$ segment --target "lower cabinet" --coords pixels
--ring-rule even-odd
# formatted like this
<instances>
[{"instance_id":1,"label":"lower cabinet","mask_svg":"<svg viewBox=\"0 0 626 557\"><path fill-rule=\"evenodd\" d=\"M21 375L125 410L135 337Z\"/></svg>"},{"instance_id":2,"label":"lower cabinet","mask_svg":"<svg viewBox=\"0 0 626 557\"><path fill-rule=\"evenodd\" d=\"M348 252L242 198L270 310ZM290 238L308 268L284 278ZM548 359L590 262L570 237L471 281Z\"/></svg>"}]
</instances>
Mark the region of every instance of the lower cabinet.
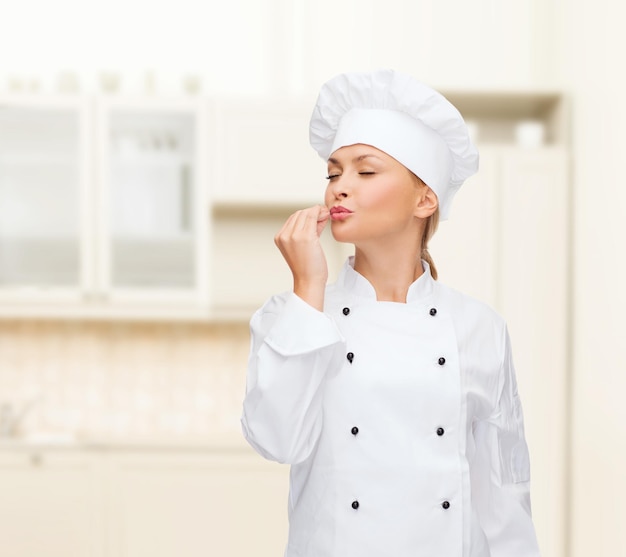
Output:
<instances>
[{"instance_id":1,"label":"lower cabinet","mask_svg":"<svg viewBox=\"0 0 626 557\"><path fill-rule=\"evenodd\" d=\"M17 450L0 451L0 554L12 557L201 557L277 556L284 552L287 534L288 467L265 461L251 451L237 449L232 451L187 450L96 450L78 451L49 449L36 452Z\"/></svg>"},{"instance_id":2,"label":"lower cabinet","mask_svg":"<svg viewBox=\"0 0 626 557\"><path fill-rule=\"evenodd\" d=\"M105 555L102 539L102 500L98 480L98 459L92 455L74 451L7 451L0 453L0 555L10 557L101 557Z\"/></svg>"},{"instance_id":3,"label":"lower cabinet","mask_svg":"<svg viewBox=\"0 0 626 557\"><path fill-rule=\"evenodd\" d=\"M287 508L288 486L287 467L264 461L256 453L217 453L211 454L118 454L110 458L108 497L109 516L107 527L112 556L119 557L206 557L214 555L222 557L273 556L283 555L287 537Z\"/></svg>"}]
</instances>

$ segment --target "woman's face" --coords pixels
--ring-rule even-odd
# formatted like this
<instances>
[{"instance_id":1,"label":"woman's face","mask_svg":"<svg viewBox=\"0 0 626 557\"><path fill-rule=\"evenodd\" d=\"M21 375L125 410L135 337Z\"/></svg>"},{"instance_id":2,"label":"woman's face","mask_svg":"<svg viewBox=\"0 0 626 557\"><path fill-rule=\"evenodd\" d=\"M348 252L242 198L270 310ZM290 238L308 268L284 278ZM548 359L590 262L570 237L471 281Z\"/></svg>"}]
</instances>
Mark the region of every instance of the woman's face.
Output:
<instances>
[{"instance_id":1,"label":"woman's face","mask_svg":"<svg viewBox=\"0 0 626 557\"><path fill-rule=\"evenodd\" d=\"M415 237L419 232L420 224L419 217L427 218L428 214L423 214L423 199L428 188L422 183L405 167L389 155L369 145L357 144L340 148L332 154L328 161L328 176L329 182L325 196L325 202L331 213L331 230L336 241L358 244L378 240L392 240L406 234Z\"/></svg>"}]
</instances>

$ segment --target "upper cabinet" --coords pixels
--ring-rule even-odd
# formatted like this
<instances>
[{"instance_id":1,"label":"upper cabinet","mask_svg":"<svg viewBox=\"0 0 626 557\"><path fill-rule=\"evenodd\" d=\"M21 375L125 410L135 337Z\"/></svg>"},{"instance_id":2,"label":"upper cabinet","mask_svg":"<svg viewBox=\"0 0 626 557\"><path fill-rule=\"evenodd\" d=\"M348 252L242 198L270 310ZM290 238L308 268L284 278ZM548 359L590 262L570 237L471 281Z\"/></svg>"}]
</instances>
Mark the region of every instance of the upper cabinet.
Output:
<instances>
[{"instance_id":1,"label":"upper cabinet","mask_svg":"<svg viewBox=\"0 0 626 557\"><path fill-rule=\"evenodd\" d=\"M156 317L200 318L208 316L208 236L206 110L203 101L187 100L166 102L155 100L41 98L28 101L16 97L0 99L0 314L6 316L56 316L145 318Z\"/></svg>"},{"instance_id":2,"label":"upper cabinet","mask_svg":"<svg viewBox=\"0 0 626 557\"><path fill-rule=\"evenodd\" d=\"M90 268L84 256L89 234L89 175L90 159L87 103L83 99L65 98L47 102L39 102L16 98L12 99L0 99L0 290L3 302L45 298L77 301L90 279Z\"/></svg>"},{"instance_id":3,"label":"upper cabinet","mask_svg":"<svg viewBox=\"0 0 626 557\"><path fill-rule=\"evenodd\" d=\"M97 103L96 142L97 163L94 181L96 188L96 246L98 277L95 294L104 293L113 303L136 304L186 304L201 311L208 305L207 264L206 256L208 242L206 161L207 157L205 110L201 102L140 102L102 100Z\"/></svg>"},{"instance_id":4,"label":"upper cabinet","mask_svg":"<svg viewBox=\"0 0 626 557\"><path fill-rule=\"evenodd\" d=\"M152 96L135 99L112 96L84 97L0 97L0 317L62 317L160 319L247 319L271 294L291 288L291 276L272 239L292 211L324 201L326 165L308 144L308 124L314 99L255 100L190 97L168 100ZM450 223L443 223L432 243L443 281L499 306L503 234L512 232L505 210L514 213L516 208L504 203L508 188L517 186L526 160L541 160L531 179L549 188L554 174L566 176L567 111L561 95L548 92L508 93L444 92L465 116L481 152L481 171L460 190ZM335 276L352 248L335 242L327 230L322 239L327 256L330 278Z\"/></svg>"},{"instance_id":5,"label":"upper cabinet","mask_svg":"<svg viewBox=\"0 0 626 557\"><path fill-rule=\"evenodd\" d=\"M212 198L215 205L222 207L291 208L322 203L325 187L326 164L309 146L308 129L313 103L282 101L260 102L225 100L215 104L215 164L212 185Z\"/></svg>"}]
</instances>

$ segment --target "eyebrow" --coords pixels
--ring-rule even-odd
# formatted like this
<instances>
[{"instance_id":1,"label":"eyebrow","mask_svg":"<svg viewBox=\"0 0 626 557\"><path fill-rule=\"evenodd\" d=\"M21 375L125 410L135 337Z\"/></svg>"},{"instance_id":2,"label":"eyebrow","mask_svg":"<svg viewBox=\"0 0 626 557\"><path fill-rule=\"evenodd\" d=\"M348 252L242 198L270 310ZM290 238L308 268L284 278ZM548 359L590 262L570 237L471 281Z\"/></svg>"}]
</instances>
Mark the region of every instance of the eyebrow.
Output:
<instances>
[{"instance_id":1,"label":"eyebrow","mask_svg":"<svg viewBox=\"0 0 626 557\"><path fill-rule=\"evenodd\" d=\"M372 157L382 161L382 159L374 154L364 154L354 158L352 162L359 162L366 158ZM340 161L332 157L328 159L328 163L336 164L339 165Z\"/></svg>"}]
</instances>

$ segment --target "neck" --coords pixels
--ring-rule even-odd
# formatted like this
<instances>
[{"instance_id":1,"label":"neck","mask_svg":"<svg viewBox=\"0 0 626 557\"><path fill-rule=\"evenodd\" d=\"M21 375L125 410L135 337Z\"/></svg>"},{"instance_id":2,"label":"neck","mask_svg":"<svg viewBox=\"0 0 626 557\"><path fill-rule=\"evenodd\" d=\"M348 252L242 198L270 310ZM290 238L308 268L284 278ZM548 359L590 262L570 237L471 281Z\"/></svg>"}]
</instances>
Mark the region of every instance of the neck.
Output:
<instances>
[{"instance_id":1,"label":"neck","mask_svg":"<svg viewBox=\"0 0 626 557\"><path fill-rule=\"evenodd\" d=\"M388 301L405 303L409 287L423 272L420 256L420 248L421 238L417 238L418 241L411 246L404 245L400 246L355 246L354 269L368 280L375 290L378 301Z\"/></svg>"}]
</instances>

